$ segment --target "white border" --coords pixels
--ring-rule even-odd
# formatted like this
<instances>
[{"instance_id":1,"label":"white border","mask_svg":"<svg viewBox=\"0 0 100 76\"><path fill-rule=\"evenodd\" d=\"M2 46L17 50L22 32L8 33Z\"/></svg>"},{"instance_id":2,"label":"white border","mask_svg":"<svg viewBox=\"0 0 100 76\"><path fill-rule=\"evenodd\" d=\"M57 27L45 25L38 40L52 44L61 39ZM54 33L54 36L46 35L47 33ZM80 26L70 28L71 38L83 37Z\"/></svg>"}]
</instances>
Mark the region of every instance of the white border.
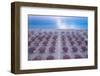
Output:
<instances>
[{"instance_id":1,"label":"white border","mask_svg":"<svg viewBox=\"0 0 100 76\"><path fill-rule=\"evenodd\" d=\"M35 69L50 68L66 67L84 66L87 66L94 65L94 11L78 10L65 9L49 8L32 7L21 7L20 10L20 68L21 70L30 69ZM43 15L53 15L68 16L84 16L88 17L88 44L89 42L88 47L88 59L77 59L61 60L45 61L28 61L28 53L27 55L28 51L27 52L28 45L27 47L28 41L28 35L27 37L28 31L28 19L27 21L28 17L27 19L28 15L27 17L28 14Z\"/></svg>"}]
</instances>

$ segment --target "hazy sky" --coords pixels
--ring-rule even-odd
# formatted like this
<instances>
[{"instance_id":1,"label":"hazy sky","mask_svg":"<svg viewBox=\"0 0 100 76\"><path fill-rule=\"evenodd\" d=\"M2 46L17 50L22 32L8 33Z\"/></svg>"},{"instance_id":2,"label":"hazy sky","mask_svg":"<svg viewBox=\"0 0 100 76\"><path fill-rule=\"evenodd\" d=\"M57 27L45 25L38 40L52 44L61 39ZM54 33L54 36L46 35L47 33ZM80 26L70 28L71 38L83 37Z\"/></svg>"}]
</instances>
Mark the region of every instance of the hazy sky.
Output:
<instances>
[{"instance_id":1,"label":"hazy sky","mask_svg":"<svg viewBox=\"0 0 100 76\"><path fill-rule=\"evenodd\" d=\"M87 29L88 27L88 17L81 17L67 16L63 17L65 16L61 17L63 16L43 16L29 15L28 18L28 27L31 28L39 29L37 28L42 29Z\"/></svg>"}]
</instances>

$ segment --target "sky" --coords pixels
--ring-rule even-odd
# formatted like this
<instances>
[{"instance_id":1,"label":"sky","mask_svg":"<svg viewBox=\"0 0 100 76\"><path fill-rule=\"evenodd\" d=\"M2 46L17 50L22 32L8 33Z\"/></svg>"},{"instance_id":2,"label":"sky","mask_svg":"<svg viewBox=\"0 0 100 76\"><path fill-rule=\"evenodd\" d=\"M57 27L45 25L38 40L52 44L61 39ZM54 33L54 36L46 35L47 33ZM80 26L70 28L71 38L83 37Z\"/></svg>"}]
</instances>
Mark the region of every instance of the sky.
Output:
<instances>
[{"instance_id":1,"label":"sky","mask_svg":"<svg viewBox=\"0 0 100 76\"><path fill-rule=\"evenodd\" d=\"M69 16L49 16L35 15L29 15L28 18L28 28L41 29L88 29L88 17L83 17Z\"/></svg>"}]
</instances>

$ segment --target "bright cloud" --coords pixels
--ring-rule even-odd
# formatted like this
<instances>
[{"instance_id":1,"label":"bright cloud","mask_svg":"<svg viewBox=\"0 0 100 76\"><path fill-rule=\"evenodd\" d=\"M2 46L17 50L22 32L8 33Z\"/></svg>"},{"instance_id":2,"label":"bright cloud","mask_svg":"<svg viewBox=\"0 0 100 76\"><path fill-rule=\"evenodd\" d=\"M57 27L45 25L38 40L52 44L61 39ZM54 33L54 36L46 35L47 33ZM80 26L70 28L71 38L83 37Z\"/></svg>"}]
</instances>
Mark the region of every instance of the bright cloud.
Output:
<instances>
[{"instance_id":1,"label":"bright cloud","mask_svg":"<svg viewBox=\"0 0 100 76\"><path fill-rule=\"evenodd\" d=\"M67 29L67 26L63 24L62 19L58 17L57 19L56 17L56 25L58 28L59 29Z\"/></svg>"}]
</instances>

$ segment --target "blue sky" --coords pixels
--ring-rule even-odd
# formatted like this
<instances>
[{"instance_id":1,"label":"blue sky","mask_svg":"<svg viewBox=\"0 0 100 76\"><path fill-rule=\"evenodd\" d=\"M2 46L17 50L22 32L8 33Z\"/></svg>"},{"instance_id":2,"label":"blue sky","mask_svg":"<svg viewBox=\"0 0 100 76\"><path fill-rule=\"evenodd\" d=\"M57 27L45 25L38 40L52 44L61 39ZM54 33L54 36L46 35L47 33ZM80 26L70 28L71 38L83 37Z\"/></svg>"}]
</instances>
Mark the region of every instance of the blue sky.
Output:
<instances>
[{"instance_id":1,"label":"blue sky","mask_svg":"<svg viewBox=\"0 0 100 76\"><path fill-rule=\"evenodd\" d=\"M43 16L29 15L28 18L28 27L30 28L39 29L37 28L42 29L87 29L88 27L88 17L82 17L68 16L62 16L64 17L60 16Z\"/></svg>"}]
</instances>

